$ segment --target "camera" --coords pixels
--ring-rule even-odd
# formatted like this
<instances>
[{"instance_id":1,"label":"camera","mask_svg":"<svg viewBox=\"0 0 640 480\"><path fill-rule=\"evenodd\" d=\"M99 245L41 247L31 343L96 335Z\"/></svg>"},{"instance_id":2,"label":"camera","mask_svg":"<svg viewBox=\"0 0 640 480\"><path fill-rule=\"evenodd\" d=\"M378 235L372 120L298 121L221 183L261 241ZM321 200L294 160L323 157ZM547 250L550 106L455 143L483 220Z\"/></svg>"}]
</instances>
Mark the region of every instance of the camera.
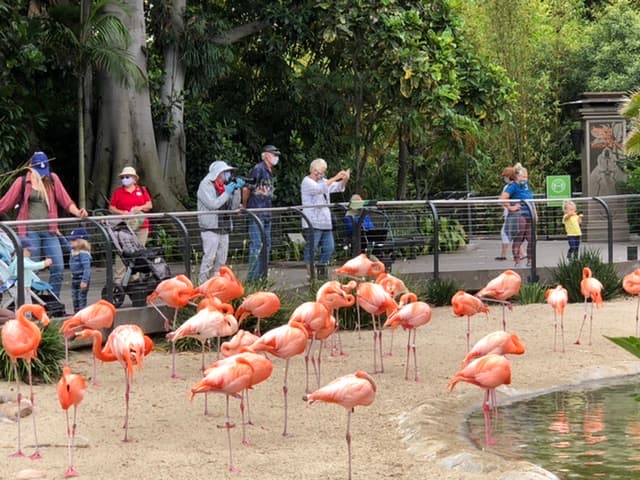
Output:
<instances>
[{"instance_id":1,"label":"camera","mask_svg":"<svg viewBox=\"0 0 640 480\"><path fill-rule=\"evenodd\" d=\"M234 182L238 179L240 179L244 181L246 185L253 185L257 183L256 179L252 177L248 177L232 175L229 181Z\"/></svg>"}]
</instances>

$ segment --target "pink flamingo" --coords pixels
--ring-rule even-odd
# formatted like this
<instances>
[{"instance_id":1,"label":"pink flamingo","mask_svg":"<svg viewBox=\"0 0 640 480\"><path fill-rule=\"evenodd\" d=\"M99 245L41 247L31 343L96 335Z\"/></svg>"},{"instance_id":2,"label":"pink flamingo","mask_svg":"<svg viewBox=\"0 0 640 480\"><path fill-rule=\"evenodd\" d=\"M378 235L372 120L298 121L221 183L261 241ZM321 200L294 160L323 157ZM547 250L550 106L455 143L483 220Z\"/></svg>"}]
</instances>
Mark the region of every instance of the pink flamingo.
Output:
<instances>
[{"instance_id":1,"label":"pink flamingo","mask_svg":"<svg viewBox=\"0 0 640 480\"><path fill-rule=\"evenodd\" d=\"M63 368L63 373L57 385L57 392L59 401L61 408L65 411L67 427L68 447L68 467L64 474L65 477L72 477L80 475L73 466L73 453L75 442L77 408L84 398L86 391L86 379L81 375L73 374L69 366L66 364ZM69 408L73 405L73 422L70 424L69 413Z\"/></svg>"},{"instance_id":2,"label":"pink flamingo","mask_svg":"<svg viewBox=\"0 0 640 480\"><path fill-rule=\"evenodd\" d=\"M525 346L517 335L508 333L504 331L497 331L488 334L477 342L465 357L462 363L462 367L466 366L472 361L477 358L491 354L503 355L510 354L520 355L525 353Z\"/></svg>"},{"instance_id":3,"label":"pink flamingo","mask_svg":"<svg viewBox=\"0 0 640 480\"><path fill-rule=\"evenodd\" d=\"M357 283L352 280L346 284L342 284L336 280L326 281L316 292L316 301L322 303L332 314L335 318L336 322L336 332L337 342L339 346L339 352L340 356L347 356L343 350L340 335L338 312L340 308L349 307L355 304L355 298L350 292L356 287ZM335 357L336 346L335 342L332 342L332 350L331 355Z\"/></svg>"},{"instance_id":4,"label":"pink flamingo","mask_svg":"<svg viewBox=\"0 0 640 480\"><path fill-rule=\"evenodd\" d=\"M212 295L227 303L244 295L244 287L241 282L237 279L231 268L224 266L220 268L218 275L211 278L196 288L196 296L201 296Z\"/></svg>"},{"instance_id":5,"label":"pink flamingo","mask_svg":"<svg viewBox=\"0 0 640 480\"><path fill-rule=\"evenodd\" d=\"M409 290L401 279L386 272L381 272L376 278L375 283L382 285L395 301L402 294L409 293ZM393 343L395 328L391 332L390 345L389 350L386 355L390 357L393 356Z\"/></svg>"},{"instance_id":6,"label":"pink flamingo","mask_svg":"<svg viewBox=\"0 0 640 480\"><path fill-rule=\"evenodd\" d=\"M461 290L452 297L451 302L455 316L467 316L467 329L466 333L467 351L468 353L470 346L470 317L478 313L482 312L488 315L489 309L480 299Z\"/></svg>"},{"instance_id":7,"label":"pink flamingo","mask_svg":"<svg viewBox=\"0 0 640 480\"><path fill-rule=\"evenodd\" d=\"M622 286L626 293L637 297L636 314L635 320L636 322L635 336L638 337L639 335L639 322L640 300L640 268L636 268L634 271L628 274L623 277Z\"/></svg>"},{"instance_id":8,"label":"pink flamingo","mask_svg":"<svg viewBox=\"0 0 640 480\"><path fill-rule=\"evenodd\" d=\"M506 330L506 322L505 307L508 307L511 312L512 308L512 303L507 301L518 294L521 286L522 281L519 274L512 270L506 270L495 278L488 282L486 286L477 292L476 296L485 301L488 300L502 304L502 318L503 330Z\"/></svg>"},{"instance_id":9,"label":"pink flamingo","mask_svg":"<svg viewBox=\"0 0 640 480\"><path fill-rule=\"evenodd\" d=\"M386 312L388 316L397 309L397 304L389 294L382 286L372 282L361 282L357 288L357 304L371 315L372 319L374 344L373 349L373 373L384 373L382 350L382 333L379 315ZM380 370L377 369L377 359L378 351L380 358Z\"/></svg>"},{"instance_id":10,"label":"pink flamingo","mask_svg":"<svg viewBox=\"0 0 640 480\"><path fill-rule=\"evenodd\" d=\"M568 302L568 291L560 285L558 285L553 289L548 289L545 293L546 302L551 305L554 311L554 334L553 351L556 352L557 326L557 316L560 315L560 321L562 340L562 352L565 353L564 338L564 327L563 322L564 310Z\"/></svg>"},{"instance_id":11,"label":"pink flamingo","mask_svg":"<svg viewBox=\"0 0 640 480\"><path fill-rule=\"evenodd\" d=\"M272 316L280 309L281 305L279 297L273 292L260 291L249 295L246 297L236 311L236 317L240 326L250 316L254 316L257 320L255 332L260 337L260 321Z\"/></svg>"},{"instance_id":12,"label":"pink flamingo","mask_svg":"<svg viewBox=\"0 0 640 480\"><path fill-rule=\"evenodd\" d=\"M603 286L601 282L594 277L593 277L591 269L588 267L583 267L583 277L581 281L581 292L584 298L584 304L585 310L583 320L579 332L578 339L573 343L580 344L580 339L582 330L587 317L587 303L588 299L591 299L591 312L589 316L590 321L589 338L589 345L591 345L592 329L592 324L594 304L599 308L602 306L603 302L602 294Z\"/></svg>"}]
</instances>

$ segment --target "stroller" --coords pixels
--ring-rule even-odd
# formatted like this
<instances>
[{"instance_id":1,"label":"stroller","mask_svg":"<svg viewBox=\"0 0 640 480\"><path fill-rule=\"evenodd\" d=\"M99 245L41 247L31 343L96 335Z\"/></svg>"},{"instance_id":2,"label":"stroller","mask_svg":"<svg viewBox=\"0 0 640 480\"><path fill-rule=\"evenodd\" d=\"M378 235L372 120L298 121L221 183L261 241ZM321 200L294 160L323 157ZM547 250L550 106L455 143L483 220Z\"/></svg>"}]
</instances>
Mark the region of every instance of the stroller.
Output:
<instances>
[{"instance_id":1,"label":"stroller","mask_svg":"<svg viewBox=\"0 0 640 480\"><path fill-rule=\"evenodd\" d=\"M141 244L133 231L124 220L120 220L115 223L105 222L104 226L109 234L115 254L119 256L125 266L126 270L121 283L113 283L112 302L118 309L123 304L126 294L130 297L133 307L145 306L147 296L152 293L159 282L171 276L170 268L162 257L162 249L157 247L151 248L146 248ZM108 285L102 288L102 298L107 299Z\"/></svg>"},{"instance_id":2,"label":"stroller","mask_svg":"<svg viewBox=\"0 0 640 480\"><path fill-rule=\"evenodd\" d=\"M8 309L15 310L18 296L18 289L17 278L11 274L11 270L10 263L13 261L14 251L13 245L4 232L0 232L0 307ZM36 303L45 307L47 314L51 317L62 317L66 316L66 310L65 306L55 294L51 285L47 282L43 281L33 272L31 272L32 277L31 288L28 294L30 298L25 298L26 303Z\"/></svg>"}]
</instances>

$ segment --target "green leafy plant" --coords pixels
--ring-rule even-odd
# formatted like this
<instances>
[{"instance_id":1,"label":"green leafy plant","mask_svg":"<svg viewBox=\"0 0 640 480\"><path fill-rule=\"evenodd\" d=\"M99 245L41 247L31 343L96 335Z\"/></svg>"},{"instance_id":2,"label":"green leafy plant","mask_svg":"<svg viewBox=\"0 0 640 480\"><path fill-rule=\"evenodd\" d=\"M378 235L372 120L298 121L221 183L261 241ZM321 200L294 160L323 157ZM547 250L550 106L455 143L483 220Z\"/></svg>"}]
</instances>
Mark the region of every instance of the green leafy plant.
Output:
<instances>
[{"instance_id":1,"label":"green leafy plant","mask_svg":"<svg viewBox=\"0 0 640 480\"><path fill-rule=\"evenodd\" d=\"M533 283L526 283L522 285L518 294L517 299L518 303L523 304L545 303L545 292L547 287L536 282Z\"/></svg>"},{"instance_id":2,"label":"green leafy plant","mask_svg":"<svg viewBox=\"0 0 640 480\"><path fill-rule=\"evenodd\" d=\"M51 323L48 327L43 329L41 342L38 349L37 358L31 361L32 369L32 375L34 382L52 383L57 381L61 375L62 369L62 361L65 355L63 338L56 323ZM0 344L0 376L4 379L8 381L14 380L13 366L11 360ZM26 361L18 360L18 375L21 381L26 382L28 378Z\"/></svg>"},{"instance_id":3,"label":"green leafy plant","mask_svg":"<svg viewBox=\"0 0 640 480\"><path fill-rule=\"evenodd\" d=\"M446 217L439 217L439 249L443 252L449 252L458 250L466 245L466 233L461 223L457 220L452 220ZM425 217L421 223L421 232L428 238L433 238L434 232L433 217ZM423 249L424 254L432 253L432 246L429 242Z\"/></svg>"},{"instance_id":4,"label":"green leafy plant","mask_svg":"<svg viewBox=\"0 0 640 480\"><path fill-rule=\"evenodd\" d=\"M418 296L426 302L435 306L443 306L450 305L450 301L456 291L462 289L461 283L453 279L439 279L426 282L424 294Z\"/></svg>"},{"instance_id":5,"label":"green leafy plant","mask_svg":"<svg viewBox=\"0 0 640 480\"><path fill-rule=\"evenodd\" d=\"M589 267L594 275L603 285L603 290L602 295L605 300L613 298L621 294L621 282L613 265L603 262L601 258L598 250L587 248L581 252L577 259L568 260L562 259L552 274L553 284L560 284L567 289L570 302L581 302L585 300L580 291L580 283L582 279L582 271L583 267Z\"/></svg>"}]
</instances>

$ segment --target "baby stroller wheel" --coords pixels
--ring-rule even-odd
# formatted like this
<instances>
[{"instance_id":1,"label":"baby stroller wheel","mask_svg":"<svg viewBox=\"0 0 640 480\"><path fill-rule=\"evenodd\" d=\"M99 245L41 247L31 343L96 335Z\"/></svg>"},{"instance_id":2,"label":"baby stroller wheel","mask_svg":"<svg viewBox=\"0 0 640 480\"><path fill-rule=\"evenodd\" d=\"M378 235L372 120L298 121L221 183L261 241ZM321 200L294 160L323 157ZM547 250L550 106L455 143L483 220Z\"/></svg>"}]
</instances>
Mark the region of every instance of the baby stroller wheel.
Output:
<instances>
[{"instance_id":1,"label":"baby stroller wheel","mask_svg":"<svg viewBox=\"0 0 640 480\"><path fill-rule=\"evenodd\" d=\"M115 307L117 308L121 307L124 302L125 298L125 291L121 285L114 284L112 290L112 299L109 299L107 294L108 294L107 286L104 286L101 292L102 299L108 300L112 302Z\"/></svg>"}]
</instances>

